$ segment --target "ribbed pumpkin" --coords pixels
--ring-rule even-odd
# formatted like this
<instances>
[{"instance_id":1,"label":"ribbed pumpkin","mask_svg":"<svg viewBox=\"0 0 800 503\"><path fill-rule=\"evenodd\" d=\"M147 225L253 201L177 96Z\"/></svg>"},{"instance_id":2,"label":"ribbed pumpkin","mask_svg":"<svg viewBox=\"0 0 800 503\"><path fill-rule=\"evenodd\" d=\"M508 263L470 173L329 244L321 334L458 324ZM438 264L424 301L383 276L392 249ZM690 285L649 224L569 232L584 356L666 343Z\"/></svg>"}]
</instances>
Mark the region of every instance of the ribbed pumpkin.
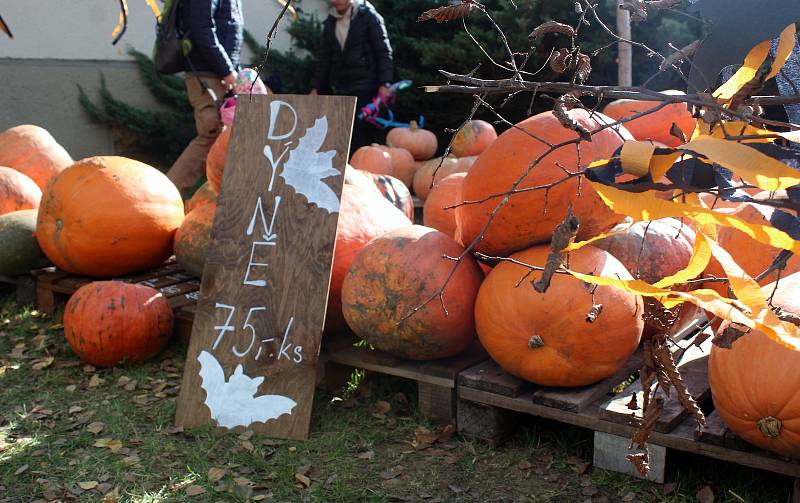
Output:
<instances>
[{"instance_id":1,"label":"ribbed pumpkin","mask_svg":"<svg viewBox=\"0 0 800 503\"><path fill-rule=\"evenodd\" d=\"M341 291L344 278L356 254L373 239L391 230L411 225L411 221L399 210L371 189L366 189L346 183L343 188L338 222L326 321L326 329L331 330L340 330L346 326L342 313Z\"/></svg>"},{"instance_id":2,"label":"ribbed pumpkin","mask_svg":"<svg viewBox=\"0 0 800 503\"><path fill-rule=\"evenodd\" d=\"M609 252L622 263L634 277L652 284L685 268L692 256L695 238L695 231L675 218L665 218L658 220L619 224L612 231L621 233L594 242L593 245Z\"/></svg>"},{"instance_id":3,"label":"ribbed pumpkin","mask_svg":"<svg viewBox=\"0 0 800 503\"><path fill-rule=\"evenodd\" d=\"M687 139L691 137L695 127L696 119L692 117L685 103L672 103L657 111L625 123L626 129L638 140L652 139L671 147L681 146L681 141L669 133L673 123L677 124ZM629 117L648 110L660 105L661 101L649 101L627 100L623 99L611 102L604 109L602 113L616 120ZM668 90L663 94L676 95L685 95L684 91Z\"/></svg>"},{"instance_id":4,"label":"ribbed pumpkin","mask_svg":"<svg viewBox=\"0 0 800 503\"><path fill-rule=\"evenodd\" d=\"M413 156L415 160L427 160L432 158L435 154L438 147L438 141L434 133L428 130L419 127L416 121L411 121L409 128L396 127L390 130L387 134L386 141L388 146L402 148L408 151Z\"/></svg>"},{"instance_id":5,"label":"ribbed pumpkin","mask_svg":"<svg viewBox=\"0 0 800 503\"><path fill-rule=\"evenodd\" d=\"M0 166L0 215L15 211L27 209L35 209L39 206L42 194L41 190L36 183L27 176L22 173L11 168Z\"/></svg>"},{"instance_id":6,"label":"ribbed pumpkin","mask_svg":"<svg viewBox=\"0 0 800 503\"><path fill-rule=\"evenodd\" d=\"M478 156L468 156L464 157L459 157L457 160L459 167L459 172L467 172L474 164Z\"/></svg>"},{"instance_id":7,"label":"ribbed pumpkin","mask_svg":"<svg viewBox=\"0 0 800 503\"><path fill-rule=\"evenodd\" d=\"M7 276L15 276L29 273L33 269L45 267L52 265L42 251L35 237L36 223L38 210L32 209L13 211L0 216L0 267L0 275Z\"/></svg>"},{"instance_id":8,"label":"ribbed pumpkin","mask_svg":"<svg viewBox=\"0 0 800 503\"><path fill-rule=\"evenodd\" d=\"M414 174L416 170L416 166L415 161L410 152L403 148L391 147L380 145L373 145L389 153L392 160L392 165L393 171L392 176L400 180L410 189L412 186Z\"/></svg>"},{"instance_id":9,"label":"ribbed pumpkin","mask_svg":"<svg viewBox=\"0 0 800 503\"><path fill-rule=\"evenodd\" d=\"M762 448L787 456L800 458L800 396L797 392L800 387L800 352L774 342L761 332L751 331L733 342L730 349L712 346L709 359L709 381L716 410L728 427L744 440ZM800 313L800 274L795 273L780 280L772 304L790 312ZM761 288L766 296L772 295L774 283ZM723 330L729 325L726 321L718 330Z\"/></svg>"},{"instance_id":10,"label":"ribbed pumpkin","mask_svg":"<svg viewBox=\"0 0 800 503\"><path fill-rule=\"evenodd\" d=\"M185 212L188 213L200 206L211 203L216 204L218 195L216 194L208 181L206 181L192 196L185 204Z\"/></svg>"},{"instance_id":11,"label":"ribbed pumpkin","mask_svg":"<svg viewBox=\"0 0 800 503\"><path fill-rule=\"evenodd\" d=\"M475 322L479 338L491 357L510 374L535 383L550 386L579 386L588 385L613 375L637 348L643 329L642 312L643 304L640 297L610 286L600 286L591 294L593 287L569 275L555 274L547 291L543 294L537 292L529 282L540 277L541 272L534 272L517 287L518 282L530 271L525 267L508 262L501 262L491 270L481 286L475 306ZM570 269L600 276L630 279L630 275L623 265L606 251L589 245L569 254ZM549 253L549 245L538 245L512 255L513 259L537 266L544 266ZM602 304L603 310L593 323L587 323L586 318L593 304Z\"/></svg>"},{"instance_id":12,"label":"ribbed pumpkin","mask_svg":"<svg viewBox=\"0 0 800 503\"><path fill-rule=\"evenodd\" d=\"M424 204L423 211L423 224L428 227L434 228L450 236L455 238L456 228L455 213L455 209L444 209L447 207L462 202L461 193L461 189L466 173L456 173L443 178L430 192Z\"/></svg>"},{"instance_id":13,"label":"ribbed pumpkin","mask_svg":"<svg viewBox=\"0 0 800 503\"><path fill-rule=\"evenodd\" d=\"M216 194L220 194L223 177L231 130L230 127L224 126L221 132L210 149L206 159L206 177L211 188Z\"/></svg>"},{"instance_id":14,"label":"ribbed pumpkin","mask_svg":"<svg viewBox=\"0 0 800 503\"><path fill-rule=\"evenodd\" d=\"M493 126L488 122L481 120L472 120L468 122L458 131L453 139L451 152L457 157L476 156L482 152L497 138L497 134Z\"/></svg>"},{"instance_id":15,"label":"ribbed pumpkin","mask_svg":"<svg viewBox=\"0 0 800 503\"><path fill-rule=\"evenodd\" d=\"M367 145L356 150L351 157L350 164L355 168L375 174L381 174L392 175L394 171L392 158L388 152L376 146L371 146Z\"/></svg>"},{"instance_id":16,"label":"ribbed pumpkin","mask_svg":"<svg viewBox=\"0 0 800 503\"><path fill-rule=\"evenodd\" d=\"M493 255L507 255L536 243L548 242L556 225L564 219L568 203L572 203L574 213L580 220L579 239L591 237L612 227L623 219L605 205L589 183L582 183L578 197L579 180L575 177L548 190L537 190L512 195L509 203L498 212L478 246L478 251ZM532 163L547 152L547 145L531 137L527 132L553 144L577 138L577 133L563 127L551 112L544 112L524 120L503 133L479 157L468 173L463 185L464 200L476 200L507 192ZM560 148L543 158L517 188L522 189L545 185L561 180L565 177L564 169L575 172L596 160L610 157L630 136L622 127L616 131L608 128L593 135L591 142L582 141L578 146L570 145ZM490 214L503 199L496 197L479 204L466 205L459 208L457 218L460 234L465 244L472 242L483 229ZM591 131L597 130L603 122L611 120L597 113L591 115L584 109L574 109L569 112L570 117Z\"/></svg>"},{"instance_id":17,"label":"ribbed pumpkin","mask_svg":"<svg viewBox=\"0 0 800 503\"><path fill-rule=\"evenodd\" d=\"M211 232L217 203L208 203L195 208L187 214L178 230L176 231L174 239L174 253L177 261L187 272L201 278L211 239Z\"/></svg>"},{"instance_id":18,"label":"ribbed pumpkin","mask_svg":"<svg viewBox=\"0 0 800 503\"><path fill-rule=\"evenodd\" d=\"M437 184L444 178L452 174L462 172L466 172L470 167L466 164L461 164L457 158L448 156L443 159L439 157L419 163L414 178L413 186L414 192L420 199L425 200L431 189L433 180L433 185Z\"/></svg>"},{"instance_id":19,"label":"ribbed pumpkin","mask_svg":"<svg viewBox=\"0 0 800 503\"><path fill-rule=\"evenodd\" d=\"M173 236L184 217L183 201L176 187L164 174L152 167L135 160L114 156L88 158L77 162L54 178L44 192L38 218L37 238L44 252L57 267L69 272L101 277L117 276L158 266L171 255Z\"/></svg>"},{"instance_id":20,"label":"ribbed pumpkin","mask_svg":"<svg viewBox=\"0 0 800 503\"><path fill-rule=\"evenodd\" d=\"M14 169L26 175L31 179L43 190L50 179L74 162L66 151L52 136L46 129L33 125L21 125L6 130L0 134L0 166L6 166Z\"/></svg>"},{"instance_id":21,"label":"ribbed pumpkin","mask_svg":"<svg viewBox=\"0 0 800 503\"><path fill-rule=\"evenodd\" d=\"M82 286L72 295L66 305L63 316L64 332L67 341L75 353L84 361L96 366L109 367L124 363L134 363L144 361L158 354L169 341L173 326L173 315L171 307L164 296L156 290L146 286L115 281L98 281Z\"/></svg>"},{"instance_id":22,"label":"ribbed pumpkin","mask_svg":"<svg viewBox=\"0 0 800 503\"><path fill-rule=\"evenodd\" d=\"M446 357L462 352L474 339L473 309L475 299L482 277L480 269L471 257L465 257L444 289L443 300L449 314L445 315L439 300L435 299L403 322L399 323L412 309L419 306L439 288L443 285L454 263L442 255L457 256L464 251L450 236L430 228L414 225L393 230L375 239L360 252L350 266L342 288L343 315L354 332L378 349L403 357L416 360L426 360Z\"/></svg>"},{"instance_id":23,"label":"ribbed pumpkin","mask_svg":"<svg viewBox=\"0 0 800 503\"><path fill-rule=\"evenodd\" d=\"M718 226L718 242L724 249L728 251L734 260L749 276L754 278L768 268L780 250L756 241L737 229L729 227ZM731 215L753 224L770 225L770 219L774 211L772 207L751 203L740 203L737 208L714 210L726 214ZM718 261L712 257L705 271L706 276L724 277L725 273ZM800 270L800 257L793 255L788 259L786 269L780 274L783 278ZM703 287L712 289L727 297L728 284L719 282L706 282ZM775 279L775 272L761 282L762 286Z\"/></svg>"}]
</instances>

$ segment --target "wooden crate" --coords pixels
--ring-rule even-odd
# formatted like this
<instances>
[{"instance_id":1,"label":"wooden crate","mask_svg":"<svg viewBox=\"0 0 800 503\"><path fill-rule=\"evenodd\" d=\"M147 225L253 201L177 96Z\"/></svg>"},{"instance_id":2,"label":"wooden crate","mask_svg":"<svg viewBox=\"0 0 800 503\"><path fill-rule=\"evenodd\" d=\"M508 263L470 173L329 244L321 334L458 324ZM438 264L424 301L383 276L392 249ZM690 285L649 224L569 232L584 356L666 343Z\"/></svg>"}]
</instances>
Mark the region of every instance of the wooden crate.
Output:
<instances>
[{"instance_id":1,"label":"wooden crate","mask_svg":"<svg viewBox=\"0 0 800 503\"><path fill-rule=\"evenodd\" d=\"M198 299L200 284L200 280L184 271L172 258L159 267L150 271L119 277L111 279L149 286L161 292L167 299L175 314L175 332L183 341L187 340L191 330L191 320L193 316L193 309ZM97 278L76 275L52 268L33 271L36 282L36 305L38 310L48 313L53 313L59 305L63 304L80 287L93 281L97 281ZM191 314L188 318L188 328L186 310L190 310Z\"/></svg>"},{"instance_id":2,"label":"wooden crate","mask_svg":"<svg viewBox=\"0 0 800 503\"><path fill-rule=\"evenodd\" d=\"M353 344L358 340L350 334L325 335L320 356L320 376L324 381L325 387L332 391L339 391L355 368L408 379L418 382L418 408L421 414L430 419L455 424L456 414L456 381L461 371L487 359L487 355L478 342L463 352L450 358L428 361L418 361L408 360L366 347L358 347Z\"/></svg>"},{"instance_id":3,"label":"wooden crate","mask_svg":"<svg viewBox=\"0 0 800 503\"><path fill-rule=\"evenodd\" d=\"M594 467L640 476L625 457L629 452L631 437L636 428L633 419L634 412L626 407L633 393L637 392L640 405L642 384L637 380L616 396L612 389L638 368L642 356L636 355L613 377L591 386L564 389L536 386L508 374L490 359L461 372L458 378L458 428L460 433L498 443L510 437L522 416L536 416L594 430ZM665 401L663 412L649 440L650 472L647 479L663 483L668 451L672 449L701 455L800 479L800 463L756 448L744 443L725 427L716 412L707 412L707 423L701 429L680 405L673 392ZM685 384L705 412L713 409L707 373L707 361L710 338L699 348L691 345L693 338L699 331L698 323L693 323L677 336L674 354Z\"/></svg>"},{"instance_id":4,"label":"wooden crate","mask_svg":"<svg viewBox=\"0 0 800 503\"><path fill-rule=\"evenodd\" d=\"M21 305L30 304L35 304L36 296L36 283L34 277L29 274L25 275L11 277L0 275L0 291L4 291L12 292L17 303Z\"/></svg>"}]
</instances>

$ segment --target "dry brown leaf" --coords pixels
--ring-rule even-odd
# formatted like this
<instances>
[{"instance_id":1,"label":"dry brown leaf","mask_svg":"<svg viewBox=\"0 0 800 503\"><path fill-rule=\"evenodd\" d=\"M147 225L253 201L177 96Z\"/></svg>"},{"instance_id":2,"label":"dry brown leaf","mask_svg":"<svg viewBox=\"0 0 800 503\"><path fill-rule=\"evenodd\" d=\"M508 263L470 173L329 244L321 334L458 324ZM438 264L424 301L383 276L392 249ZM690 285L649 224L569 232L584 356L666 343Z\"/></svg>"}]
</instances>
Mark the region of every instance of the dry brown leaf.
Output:
<instances>
[{"instance_id":1,"label":"dry brown leaf","mask_svg":"<svg viewBox=\"0 0 800 503\"><path fill-rule=\"evenodd\" d=\"M420 22L430 20L434 20L440 23L452 20L463 19L469 16L475 6L472 2L465 2L460 4L452 5L431 9L424 12L418 17L417 21Z\"/></svg>"},{"instance_id":2,"label":"dry brown leaf","mask_svg":"<svg viewBox=\"0 0 800 503\"><path fill-rule=\"evenodd\" d=\"M96 447L105 448L109 448L113 453L119 451L122 447L122 443L120 440L109 438L100 438L95 441L93 445Z\"/></svg>"},{"instance_id":3,"label":"dry brown leaf","mask_svg":"<svg viewBox=\"0 0 800 503\"><path fill-rule=\"evenodd\" d=\"M254 448L254 445L249 441L246 440L241 442L241 447L245 450L249 452L252 452Z\"/></svg>"},{"instance_id":4,"label":"dry brown leaf","mask_svg":"<svg viewBox=\"0 0 800 503\"><path fill-rule=\"evenodd\" d=\"M216 482L220 480L224 477L227 472L227 470L221 468L213 467L208 470L207 478L212 482Z\"/></svg>"},{"instance_id":5,"label":"dry brown leaf","mask_svg":"<svg viewBox=\"0 0 800 503\"><path fill-rule=\"evenodd\" d=\"M105 424L102 422L97 421L89 424L86 428L87 431L94 434L99 434L105 428Z\"/></svg>"},{"instance_id":6,"label":"dry brown leaf","mask_svg":"<svg viewBox=\"0 0 800 503\"><path fill-rule=\"evenodd\" d=\"M32 366L33 370L41 370L50 366L54 362L55 358L53 356L49 356L41 359L35 360Z\"/></svg>"},{"instance_id":7,"label":"dry brown leaf","mask_svg":"<svg viewBox=\"0 0 800 503\"><path fill-rule=\"evenodd\" d=\"M307 476L300 473L295 473L294 477L296 481L300 483L303 487L304 488L308 488L311 484L311 479Z\"/></svg>"},{"instance_id":8,"label":"dry brown leaf","mask_svg":"<svg viewBox=\"0 0 800 503\"><path fill-rule=\"evenodd\" d=\"M437 436L437 442L441 443L445 443L451 439L455 432L455 427L451 424L447 424Z\"/></svg>"},{"instance_id":9,"label":"dry brown leaf","mask_svg":"<svg viewBox=\"0 0 800 503\"><path fill-rule=\"evenodd\" d=\"M382 479L387 480L393 479L397 477L401 474L405 467L400 466L396 466L382 471L379 475Z\"/></svg>"},{"instance_id":10,"label":"dry brown leaf","mask_svg":"<svg viewBox=\"0 0 800 503\"><path fill-rule=\"evenodd\" d=\"M188 496L195 496L199 495L207 493L206 492L206 491L202 486L196 485L191 485L186 488L185 493Z\"/></svg>"},{"instance_id":11,"label":"dry brown leaf","mask_svg":"<svg viewBox=\"0 0 800 503\"><path fill-rule=\"evenodd\" d=\"M99 484L99 482L93 480L91 481L78 482L78 486L82 489L87 491L90 490L95 489Z\"/></svg>"},{"instance_id":12,"label":"dry brown leaf","mask_svg":"<svg viewBox=\"0 0 800 503\"><path fill-rule=\"evenodd\" d=\"M116 386L121 387L123 387L132 381L132 379L124 375L119 377L116 383Z\"/></svg>"},{"instance_id":13,"label":"dry brown leaf","mask_svg":"<svg viewBox=\"0 0 800 503\"><path fill-rule=\"evenodd\" d=\"M516 467L520 470L528 470L532 468L533 464L526 460L521 462Z\"/></svg>"},{"instance_id":14,"label":"dry brown leaf","mask_svg":"<svg viewBox=\"0 0 800 503\"><path fill-rule=\"evenodd\" d=\"M575 29L568 25L552 20L543 23L536 27L528 36L529 39L534 39L549 33L558 33L570 37L576 37Z\"/></svg>"},{"instance_id":15,"label":"dry brown leaf","mask_svg":"<svg viewBox=\"0 0 800 503\"><path fill-rule=\"evenodd\" d=\"M373 409L373 413L383 414L387 414L391 409L391 404L386 401L379 401L374 404Z\"/></svg>"},{"instance_id":16,"label":"dry brown leaf","mask_svg":"<svg viewBox=\"0 0 800 503\"><path fill-rule=\"evenodd\" d=\"M714 503L715 499L713 489L708 485L706 485L698 491L696 496L699 503Z\"/></svg>"},{"instance_id":17,"label":"dry brown leaf","mask_svg":"<svg viewBox=\"0 0 800 503\"><path fill-rule=\"evenodd\" d=\"M357 456L358 459L369 460L373 459L375 455L374 451L369 450L371 451L366 451L359 454Z\"/></svg>"},{"instance_id":18,"label":"dry brown leaf","mask_svg":"<svg viewBox=\"0 0 800 503\"><path fill-rule=\"evenodd\" d=\"M14 472L14 474L15 476L20 475L25 472L29 469L29 465L28 464L24 464Z\"/></svg>"},{"instance_id":19,"label":"dry brown leaf","mask_svg":"<svg viewBox=\"0 0 800 503\"><path fill-rule=\"evenodd\" d=\"M99 386L103 384L105 381L98 376L97 374L93 374L89 381L88 386L90 388L94 388Z\"/></svg>"}]
</instances>

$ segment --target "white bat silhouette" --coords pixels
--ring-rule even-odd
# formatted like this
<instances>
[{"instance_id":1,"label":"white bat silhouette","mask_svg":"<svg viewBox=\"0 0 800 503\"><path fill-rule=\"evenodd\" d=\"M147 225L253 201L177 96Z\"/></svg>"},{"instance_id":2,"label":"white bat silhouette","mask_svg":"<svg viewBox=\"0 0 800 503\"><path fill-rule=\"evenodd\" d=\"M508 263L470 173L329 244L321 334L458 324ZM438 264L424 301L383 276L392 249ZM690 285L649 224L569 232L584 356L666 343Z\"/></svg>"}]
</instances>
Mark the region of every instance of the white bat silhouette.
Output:
<instances>
[{"instance_id":1,"label":"white bat silhouette","mask_svg":"<svg viewBox=\"0 0 800 503\"><path fill-rule=\"evenodd\" d=\"M255 396L260 385L263 381L264 377L251 378L243 373L243 368L241 364L236 367L228 382L226 380L224 370L214 356L206 351L202 351L198 358L201 365L200 374L202 381L201 387L206 391L206 398L205 403L211 412L211 416L220 427L232 428L239 426L248 426L254 422L264 422L275 419L284 414L290 414L297 403L290 398L280 395L269 395Z\"/></svg>"},{"instance_id":2,"label":"white bat silhouette","mask_svg":"<svg viewBox=\"0 0 800 503\"><path fill-rule=\"evenodd\" d=\"M333 167L332 160L336 153L334 150L323 152L318 152L326 138L328 127L327 117L323 116L315 121L314 125L307 129L304 135L299 138L298 145L291 151L280 175L288 185L292 186L298 194L304 195L310 204L314 204L330 213L338 212L340 202L335 192L321 180L333 176L341 176L341 172Z\"/></svg>"}]
</instances>

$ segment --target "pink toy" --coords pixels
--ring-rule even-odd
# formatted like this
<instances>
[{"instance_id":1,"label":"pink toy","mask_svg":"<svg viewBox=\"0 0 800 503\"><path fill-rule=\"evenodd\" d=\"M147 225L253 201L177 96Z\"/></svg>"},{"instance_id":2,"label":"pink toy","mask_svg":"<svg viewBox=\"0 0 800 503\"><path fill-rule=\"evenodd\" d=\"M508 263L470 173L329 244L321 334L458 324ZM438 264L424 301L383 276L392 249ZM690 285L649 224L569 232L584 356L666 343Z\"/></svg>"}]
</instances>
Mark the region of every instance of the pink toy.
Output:
<instances>
[{"instance_id":1,"label":"pink toy","mask_svg":"<svg viewBox=\"0 0 800 503\"><path fill-rule=\"evenodd\" d=\"M265 84L257 76L257 72L249 67L238 72L236 84L233 90L234 96L225 99L220 109L221 122L229 127L233 122L237 100L237 96L241 94L248 94L251 92L254 94L267 94L269 91Z\"/></svg>"}]
</instances>

